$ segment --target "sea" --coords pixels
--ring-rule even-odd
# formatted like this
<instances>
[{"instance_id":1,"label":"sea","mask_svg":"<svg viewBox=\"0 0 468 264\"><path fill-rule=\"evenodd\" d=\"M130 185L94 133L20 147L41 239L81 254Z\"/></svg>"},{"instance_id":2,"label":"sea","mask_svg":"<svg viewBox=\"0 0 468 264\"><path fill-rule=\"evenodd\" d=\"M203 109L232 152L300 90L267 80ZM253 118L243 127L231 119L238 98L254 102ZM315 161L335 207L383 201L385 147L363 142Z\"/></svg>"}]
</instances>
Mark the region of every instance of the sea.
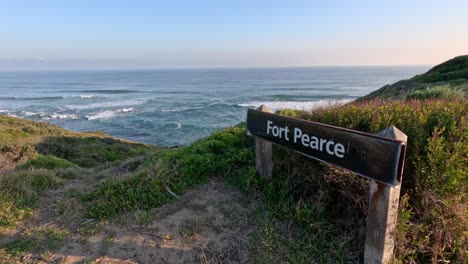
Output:
<instances>
[{"instance_id":1,"label":"sea","mask_svg":"<svg viewBox=\"0 0 468 264\"><path fill-rule=\"evenodd\" d=\"M311 110L317 107L349 102L383 86L425 72L430 66L361 66L359 67L315 67L281 68L181 69L155 70L106 70L54 71L0 71L0 114L53 123L73 131L100 131L116 137L167 147L187 145L216 131L246 120L247 108L256 108L264 104L275 110L287 108L307 110Z\"/></svg>"}]
</instances>

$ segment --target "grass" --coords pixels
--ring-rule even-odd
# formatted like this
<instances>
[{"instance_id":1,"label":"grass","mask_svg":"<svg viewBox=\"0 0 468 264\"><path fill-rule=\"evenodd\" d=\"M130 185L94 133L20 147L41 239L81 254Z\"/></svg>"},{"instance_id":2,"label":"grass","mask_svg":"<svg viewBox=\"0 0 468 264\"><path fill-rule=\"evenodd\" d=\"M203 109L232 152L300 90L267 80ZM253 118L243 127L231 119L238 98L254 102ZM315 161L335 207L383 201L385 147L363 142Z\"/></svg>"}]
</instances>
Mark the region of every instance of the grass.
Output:
<instances>
[{"instance_id":1,"label":"grass","mask_svg":"<svg viewBox=\"0 0 468 264\"><path fill-rule=\"evenodd\" d=\"M463 56L459 56L435 66L427 72L406 80L402 80L395 83L386 85L379 89L365 96L356 100L361 101L383 98L392 99L403 99L410 94L411 99L417 99L421 97L431 96L431 98L449 98L440 96L458 97L462 90L465 94L468 90L468 55ZM436 91L428 92L427 90L438 86L447 86L453 89L459 90L458 92L448 91Z\"/></svg>"},{"instance_id":2,"label":"grass","mask_svg":"<svg viewBox=\"0 0 468 264\"><path fill-rule=\"evenodd\" d=\"M34 159L30 160L24 164L18 166L18 169L30 169L39 168L52 170L54 169L58 169L73 168L78 167L77 165L67 160L59 158L52 156L48 156L38 155L38 157Z\"/></svg>"},{"instance_id":3,"label":"grass","mask_svg":"<svg viewBox=\"0 0 468 264\"><path fill-rule=\"evenodd\" d=\"M34 171L25 171L13 172L3 175L0 179L0 227L14 226L17 222L31 215L33 211L37 206L38 198L41 193L48 189L57 187L64 181L54 173L52 173L46 170L36 170Z\"/></svg>"},{"instance_id":4,"label":"grass","mask_svg":"<svg viewBox=\"0 0 468 264\"><path fill-rule=\"evenodd\" d=\"M137 209L145 210L159 206L174 200L176 195L180 194L189 188L206 182L209 176L222 176L245 170L244 164L252 162L253 156L244 134L246 128L238 126L214 134L210 137L185 148L167 150L166 152L155 155L150 162L125 179L111 180L105 182L92 191L83 195L83 200L89 203L87 216L94 218L106 218L128 210ZM237 145L234 149L231 144Z\"/></svg>"},{"instance_id":5,"label":"grass","mask_svg":"<svg viewBox=\"0 0 468 264\"><path fill-rule=\"evenodd\" d=\"M383 130L390 125L394 125L408 135L408 145L405 170L403 178L402 193L405 200L400 204L396 254L397 259L401 262L428 263L441 261L459 263L463 263L467 246L465 242L465 228L468 224L465 214L467 204L466 193L468 184L466 160L468 134L467 125L468 105L465 100L427 100L425 101L375 101L364 103L350 104L339 108L323 109L312 112L293 112L297 117L336 125L373 133ZM335 201L340 204L340 199Z\"/></svg>"},{"instance_id":6,"label":"grass","mask_svg":"<svg viewBox=\"0 0 468 264\"><path fill-rule=\"evenodd\" d=\"M327 263L356 263L362 261L369 185L367 180L335 167L323 164L277 146L273 147L274 177L270 181L260 177L255 170L254 139L246 136L245 123L215 133L186 147L158 151L143 145L95 136L59 135L49 136L31 145L28 136L14 139L32 147L35 157L0 179L0 224L11 226L35 210L37 198L49 189L57 188L71 179L91 177L101 182L83 191L72 189L65 194L81 205L87 217L102 220L98 224L131 212L141 225L149 224L148 210L173 201L190 188L207 182L209 178L220 177L246 193L262 198L258 216L258 228L252 237L252 258L255 263L285 262L292 263L307 263L311 260ZM466 209L468 134L467 125L468 105L464 99L444 100L429 99L401 101L370 101L319 109L312 112L283 110L280 114L311 120L376 134L392 124L408 135L408 145L399 214L395 254L397 263L431 263L441 262L464 263L467 249L465 228L468 224ZM6 247L10 253L32 250L28 242L20 240ZM199 231L195 223L189 223L180 231L188 239ZM56 203L57 212L73 216L73 212L67 213L62 203ZM173 237L169 234L164 238L169 240Z\"/></svg>"},{"instance_id":7,"label":"grass","mask_svg":"<svg viewBox=\"0 0 468 264\"><path fill-rule=\"evenodd\" d=\"M421 100L434 99L459 99L464 97L466 93L461 90L454 88L452 88L448 85L442 85L440 86L436 86L428 88L422 90L418 90L407 94L406 97L407 100L417 99Z\"/></svg>"},{"instance_id":8,"label":"grass","mask_svg":"<svg viewBox=\"0 0 468 264\"><path fill-rule=\"evenodd\" d=\"M122 160L130 159L128 166L127 170L138 167L137 161L130 158L157 151L154 147L132 142L112 138L101 133L80 133L68 131L55 125L0 115L0 172L4 171L0 178L0 227L10 227L15 226L17 222L25 219L31 215L38 206L38 198L45 190L56 188L67 181L79 177L84 173L93 174L99 171L107 175L105 169L112 164ZM95 168L86 172L82 168Z\"/></svg>"},{"instance_id":9,"label":"grass","mask_svg":"<svg viewBox=\"0 0 468 264\"><path fill-rule=\"evenodd\" d=\"M59 249L62 245L64 239L69 235L68 231L62 230L55 228L44 228L36 230L30 229L25 230L21 235L21 237L3 245L0 248L4 250L8 254L12 256L16 256L32 250L42 253Z\"/></svg>"},{"instance_id":10,"label":"grass","mask_svg":"<svg viewBox=\"0 0 468 264\"><path fill-rule=\"evenodd\" d=\"M178 232L181 234L185 242L185 243L189 243L193 242L193 240L194 236L200 233L201 233L203 227L201 222L194 220L188 220L183 223L182 224Z\"/></svg>"}]
</instances>

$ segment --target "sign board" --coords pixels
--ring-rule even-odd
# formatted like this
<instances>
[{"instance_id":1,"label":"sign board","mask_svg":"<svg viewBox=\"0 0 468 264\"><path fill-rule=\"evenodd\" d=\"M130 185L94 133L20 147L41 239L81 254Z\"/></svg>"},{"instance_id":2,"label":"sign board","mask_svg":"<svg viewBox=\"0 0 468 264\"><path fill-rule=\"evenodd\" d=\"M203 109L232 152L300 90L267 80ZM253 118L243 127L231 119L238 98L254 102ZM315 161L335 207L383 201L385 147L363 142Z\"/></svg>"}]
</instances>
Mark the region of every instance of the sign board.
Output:
<instances>
[{"instance_id":1,"label":"sign board","mask_svg":"<svg viewBox=\"0 0 468 264\"><path fill-rule=\"evenodd\" d=\"M389 185L398 185L400 180L403 169L403 163L406 146L404 142L358 131L342 128L320 123L297 119L251 109L249 109L247 115L247 128L249 133L255 136L285 147L289 148L309 157L330 163L352 171L360 175L383 183Z\"/></svg>"}]
</instances>

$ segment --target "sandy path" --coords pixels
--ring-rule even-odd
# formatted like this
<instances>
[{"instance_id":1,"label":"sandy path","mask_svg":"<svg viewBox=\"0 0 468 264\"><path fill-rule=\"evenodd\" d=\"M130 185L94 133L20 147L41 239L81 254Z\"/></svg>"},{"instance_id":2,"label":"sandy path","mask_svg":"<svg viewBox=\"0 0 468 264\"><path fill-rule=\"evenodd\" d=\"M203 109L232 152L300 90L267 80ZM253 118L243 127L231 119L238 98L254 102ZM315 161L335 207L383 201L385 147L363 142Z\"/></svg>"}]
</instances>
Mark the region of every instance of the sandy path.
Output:
<instances>
[{"instance_id":1,"label":"sandy path","mask_svg":"<svg viewBox=\"0 0 468 264\"><path fill-rule=\"evenodd\" d=\"M231 188L224 183L213 181L187 192L175 202L153 210L136 212L122 216L110 222L102 222L87 235L83 231L77 232L70 232L59 248L53 252L29 252L19 257L18 262L71 263L249 263L249 236L255 229L255 222L254 217L257 204ZM37 226L37 231L43 227ZM42 223L48 222L42 219Z\"/></svg>"}]
</instances>

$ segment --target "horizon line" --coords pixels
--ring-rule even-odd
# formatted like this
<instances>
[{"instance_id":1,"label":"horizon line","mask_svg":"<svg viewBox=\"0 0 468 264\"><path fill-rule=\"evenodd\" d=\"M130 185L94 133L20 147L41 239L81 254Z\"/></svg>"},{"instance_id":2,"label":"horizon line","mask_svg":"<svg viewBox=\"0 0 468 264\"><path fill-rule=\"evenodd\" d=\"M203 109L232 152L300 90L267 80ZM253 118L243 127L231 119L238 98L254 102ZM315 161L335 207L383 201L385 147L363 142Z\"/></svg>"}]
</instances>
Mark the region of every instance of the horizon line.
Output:
<instances>
[{"instance_id":1,"label":"horizon line","mask_svg":"<svg viewBox=\"0 0 468 264\"><path fill-rule=\"evenodd\" d=\"M140 67L124 68L126 67L118 68L105 67L91 68L92 67L86 68L67 68L59 69L61 68L39 69L28 68L22 69L21 68L15 69L1 69L0 67L0 72L49 72L53 71L56 72L79 71L155 71L160 70L160 71L183 70L231 70L254 69L282 69L315 68L335 68L368 67L432 67L436 64L375 64L359 64L357 65L322 65L300 66L226 66L214 67L210 66L204 67Z\"/></svg>"}]
</instances>

